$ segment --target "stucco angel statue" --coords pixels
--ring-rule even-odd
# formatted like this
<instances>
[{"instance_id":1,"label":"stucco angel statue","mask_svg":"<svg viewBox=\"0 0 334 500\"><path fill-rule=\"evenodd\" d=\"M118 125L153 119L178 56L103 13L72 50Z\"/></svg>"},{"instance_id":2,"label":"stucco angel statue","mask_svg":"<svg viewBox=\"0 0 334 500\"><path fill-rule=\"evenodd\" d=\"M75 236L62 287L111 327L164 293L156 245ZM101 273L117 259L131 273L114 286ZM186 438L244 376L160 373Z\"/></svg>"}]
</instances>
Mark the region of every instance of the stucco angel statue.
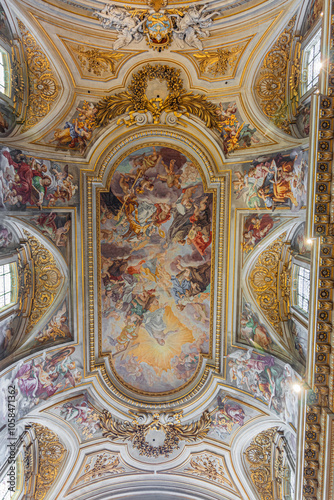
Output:
<instances>
[{"instance_id":1,"label":"stucco angel statue","mask_svg":"<svg viewBox=\"0 0 334 500\"><path fill-rule=\"evenodd\" d=\"M206 38L210 35L208 29L212 24L214 15L219 14L216 12L205 12L208 6L196 7L186 7L182 8L165 10L164 8L167 4L167 0L148 0L149 10L120 7L112 4L108 4L100 11L95 12L94 15L100 19L101 23L104 28L114 30L118 32L118 36L112 48L116 50L128 45L133 41L140 42L146 36L148 45L156 49L162 50L170 45L171 41L175 41L179 48L185 48L187 45L202 50L203 48L202 43L198 37Z\"/></svg>"},{"instance_id":2,"label":"stucco angel statue","mask_svg":"<svg viewBox=\"0 0 334 500\"><path fill-rule=\"evenodd\" d=\"M213 23L212 17L219 13L215 11L209 13L205 16L204 12L208 7L205 5L198 10L195 6L188 9L183 16L177 15L176 19L177 29L173 29L173 38L174 40L180 48L185 48L187 44L200 50L204 49L202 43L198 37L205 38L209 37L209 33L208 29Z\"/></svg>"},{"instance_id":3,"label":"stucco angel statue","mask_svg":"<svg viewBox=\"0 0 334 500\"><path fill-rule=\"evenodd\" d=\"M137 15L131 15L127 9L110 4L107 4L103 10L94 12L94 15L98 17L101 21L102 26L107 29L115 29L118 33L117 39L113 45L113 49L116 50L128 45L133 41L140 42L143 38L143 34L141 28L145 20L141 20Z\"/></svg>"}]
</instances>

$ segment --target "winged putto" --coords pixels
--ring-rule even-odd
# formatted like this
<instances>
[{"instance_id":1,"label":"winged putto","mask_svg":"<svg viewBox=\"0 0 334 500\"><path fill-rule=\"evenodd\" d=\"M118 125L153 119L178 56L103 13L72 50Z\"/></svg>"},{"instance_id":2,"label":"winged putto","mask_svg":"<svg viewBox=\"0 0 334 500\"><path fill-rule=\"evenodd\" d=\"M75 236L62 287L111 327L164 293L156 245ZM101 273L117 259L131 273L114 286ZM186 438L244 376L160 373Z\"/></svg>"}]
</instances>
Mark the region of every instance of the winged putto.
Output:
<instances>
[{"instance_id":1,"label":"winged putto","mask_svg":"<svg viewBox=\"0 0 334 500\"><path fill-rule=\"evenodd\" d=\"M93 14L100 19L103 28L117 31L117 38L113 45L113 49L116 50L126 46L134 41L138 43L145 37L149 46L160 51L167 47L174 41L179 48L186 48L188 45L202 51L203 47L200 38L206 38L210 35L208 28L212 25L213 17L219 12L211 11L207 11L207 6L203 6L199 7L195 6L183 8L165 10L164 8L167 4L167 0L149 0L148 4L151 9L135 9L126 7L122 7L112 4L107 4L101 11L97 11Z\"/></svg>"}]
</instances>

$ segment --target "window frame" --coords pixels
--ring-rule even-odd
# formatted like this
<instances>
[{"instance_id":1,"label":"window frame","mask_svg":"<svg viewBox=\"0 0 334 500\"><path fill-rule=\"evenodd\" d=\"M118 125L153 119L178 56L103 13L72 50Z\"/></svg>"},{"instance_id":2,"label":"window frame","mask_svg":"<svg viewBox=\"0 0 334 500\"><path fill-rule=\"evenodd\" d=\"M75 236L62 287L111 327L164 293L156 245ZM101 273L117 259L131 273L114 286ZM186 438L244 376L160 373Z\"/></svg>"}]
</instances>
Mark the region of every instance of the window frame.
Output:
<instances>
[{"instance_id":1,"label":"window frame","mask_svg":"<svg viewBox=\"0 0 334 500\"><path fill-rule=\"evenodd\" d=\"M306 100L318 87L319 80L321 68L317 79L313 79L314 83L310 88L307 88L308 72L308 56L313 46L319 41L320 45L320 63L322 63L322 29L321 18L319 21L306 38L303 44L301 49L302 53L302 67L300 85L300 103Z\"/></svg>"},{"instance_id":2,"label":"window frame","mask_svg":"<svg viewBox=\"0 0 334 500\"><path fill-rule=\"evenodd\" d=\"M10 97L11 93L11 69L10 54L6 47L4 45L0 44L0 53L2 54L3 62L3 64L0 60L0 65L2 65L4 69L4 85L3 87L0 81L0 94L5 96ZM3 88L4 90L1 89Z\"/></svg>"},{"instance_id":3,"label":"window frame","mask_svg":"<svg viewBox=\"0 0 334 500\"><path fill-rule=\"evenodd\" d=\"M311 268L310 264L298 258L294 258L292 264L292 276L291 299L291 304L292 314L303 326L307 326L309 316L308 312L301 308L298 304L298 287L299 269L303 268L309 271L310 275L310 287L311 285ZM310 302L310 296L309 294L308 305Z\"/></svg>"},{"instance_id":4,"label":"window frame","mask_svg":"<svg viewBox=\"0 0 334 500\"><path fill-rule=\"evenodd\" d=\"M11 299L9 303L1 307L0 305L0 318L2 317L4 312L6 312L10 309L17 304L18 298L18 273L17 264L15 261L9 262L4 262L0 260L0 269L6 265L10 265L11 285L11 289L10 291L11 295ZM0 290L0 296L2 295ZM5 291L4 294L6 293Z\"/></svg>"}]
</instances>

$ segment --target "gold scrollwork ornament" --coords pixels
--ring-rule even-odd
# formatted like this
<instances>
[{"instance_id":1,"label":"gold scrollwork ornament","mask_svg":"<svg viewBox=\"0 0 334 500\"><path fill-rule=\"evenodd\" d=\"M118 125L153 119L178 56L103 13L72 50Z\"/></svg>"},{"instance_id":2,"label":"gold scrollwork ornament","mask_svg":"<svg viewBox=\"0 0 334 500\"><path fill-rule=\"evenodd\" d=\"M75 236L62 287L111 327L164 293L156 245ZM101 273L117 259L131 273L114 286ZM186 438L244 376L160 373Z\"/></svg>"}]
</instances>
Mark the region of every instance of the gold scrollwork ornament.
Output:
<instances>
[{"instance_id":1,"label":"gold scrollwork ornament","mask_svg":"<svg viewBox=\"0 0 334 500\"><path fill-rule=\"evenodd\" d=\"M279 335L282 335L280 302L278 296L278 278L279 264L286 233L284 233L260 254L256 263L249 276L249 284L255 296L257 303L267 319Z\"/></svg>"},{"instance_id":2,"label":"gold scrollwork ornament","mask_svg":"<svg viewBox=\"0 0 334 500\"><path fill-rule=\"evenodd\" d=\"M23 133L35 125L48 114L54 101L57 99L59 92L59 84L51 69L50 64L45 54L32 35L27 30L24 24L18 19L18 23L22 36L22 41L26 58L30 84L28 105L26 117L22 131Z\"/></svg>"},{"instance_id":3,"label":"gold scrollwork ornament","mask_svg":"<svg viewBox=\"0 0 334 500\"><path fill-rule=\"evenodd\" d=\"M36 500L42 500L46 497L49 490L58 476L59 471L66 453L66 449L54 432L47 428L39 424L33 424L38 444L38 471L36 484L33 498Z\"/></svg>"},{"instance_id":4,"label":"gold scrollwork ornament","mask_svg":"<svg viewBox=\"0 0 334 500\"><path fill-rule=\"evenodd\" d=\"M292 40L292 36L296 20L296 14L289 22L285 30L281 33L272 47L265 57L261 69L258 74L255 86L255 91L258 97L261 108L265 115L279 128L291 135L290 123L287 115L286 92L286 84L288 65Z\"/></svg>"},{"instance_id":5,"label":"gold scrollwork ornament","mask_svg":"<svg viewBox=\"0 0 334 500\"><path fill-rule=\"evenodd\" d=\"M41 244L41 242L26 231L24 231L28 241L31 250L32 258L34 265L34 294L31 311L29 318L29 322L26 329L26 333L29 333L43 316L52 303L59 290L63 280L62 275L51 252Z\"/></svg>"},{"instance_id":6,"label":"gold scrollwork ornament","mask_svg":"<svg viewBox=\"0 0 334 500\"><path fill-rule=\"evenodd\" d=\"M159 123L163 113L167 114L172 113L177 118L183 115L188 116L192 114L203 120L208 128L215 128L220 130L220 126L215 104L207 100L206 96L189 92L184 89L182 80L180 77L180 71L166 65L153 65L147 64L133 76L127 91L121 92L114 95L105 97L97 103L97 111L95 121L95 126L103 126L116 117L127 114L128 118L122 118L118 120L117 124L123 123L128 126L136 124L136 115L140 114L151 113L154 125ZM167 82L168 95L165 99L157 98L148 99L146 92L148 82L156 79Z\"/></svg>"},{"instance_id":7,"label":"gold scrollwork ornament","mask_svg":"<svg viewBox=\"0 0 334 500\"><path fill-rule=\"evenodd\" d=\"M72 49L76 54L80 62L82 67L87 69L88 72L92 73L97 76L101 76L103 73L108 72L114 75L116 71L116 63L122 59L126 55L120 52L114 51L102 50L95 48L87 49L83 46L78 46Z\"/></svg>"},{"instance_id":8,"label":"gold scrollwork ornament","mask_svg":"<svg viewBox=\"0 0 334 500\"><path fill-rule=\"evenodd\" d=\"M134 419L130 422L128 421L122 422L115 420L108 411L104 410L101 415L100 424L102 428L102 435L112 440L126 440L131 441L133 447L138 449L140 455L151 457L157 457L161 455L168 457L172 451L179 448L180 441L193 442L204 438L210 429L211 421L210 413L206 410L198 421L187 424L180 423L178 414L164 415L156 413L154 414L145 414L146 423L141 423L143 415L134 415ZM146 438L148 431L153 430L160 431L165 434L163 444L158 446L154 446L149 443Z\"/></svg>"}]
</instances>

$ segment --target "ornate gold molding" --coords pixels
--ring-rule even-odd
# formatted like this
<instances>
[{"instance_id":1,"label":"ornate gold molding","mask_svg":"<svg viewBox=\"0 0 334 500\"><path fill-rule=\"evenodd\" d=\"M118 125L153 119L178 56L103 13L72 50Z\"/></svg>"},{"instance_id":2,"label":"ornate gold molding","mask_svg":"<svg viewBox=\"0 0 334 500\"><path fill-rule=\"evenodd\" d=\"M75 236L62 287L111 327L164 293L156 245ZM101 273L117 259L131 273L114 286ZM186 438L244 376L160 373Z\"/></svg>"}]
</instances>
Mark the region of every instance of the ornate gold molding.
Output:
<instances>
[{"instance_id":1,"label":"ornate gold molding","mask_svg":"<svg viewBox=\"0 0 334 500\"><path fill-rule=\"evenodd\" d=\"M25 83L23 75L22 61L21 60L19 46L18 48L17 44L12 44L11 50L12 54L11 61L11 85L13 102L16 116L19 117L23 110L23 106L25 94Z\"/></svg>"},{"instance_id":2,"label":"ornate gold molding","mask_svg":"<svg viewBox=\"0 0 334 500\"><path fill-rule=\"evenodd\" d=\"M206 75L216 79L233 73L240 59L242 53L246 45L246 43L231 47L223 47L212 50L208 50L191 54L192 57L198 66L201 76Z\"/></svg>"},{"instance_id":3,"label":"ornate gold molding","mask_svg":"<svg viewBox=\"0 0 334 500\"><path fill-rule=\"evenodd\" d=\"M81 67L90 73L92 73L97 76L100 76L104 73L108 73L115 76L116 70L116 64L126 56L127 54L115 51L102 50L95 48L87 48L81 45L77 45L76 47L72 45L71 49L77 57L80 63Z\"/></svg>"},{"instance_id":4,"label":"ornate gold molding","mask_svg":"<svg viewBox=\"0 0 334 500\"><path fill-rule=\"evenodd\" d=\"M148 64L134 74L127 91L121 92L111 96L107 96L97 103L97 111L95 119L96 126L103 126L116 117L126 115L116 123L123 123L128 126L138 124L144 124L151 121L155 124L163 122L172 125L178 124L178 118L183 115L187 116L191 114L201 119L208 128L221 129L216 111L216 105L208 100L204 95L186 91L180 76L180 71L166 65L153 65ZM165 99L157 98L148 99L146 92L148 82L155 79L166 82L169 93ZM151 118L144 117L148 113Z\"/></svg>"},{"instance_id":5,"label":"ornate gold molding","mask_svg":"<svg viewBox=\"0 0 334 500\"><path fill-rule=\"evenodd\" d=\"M50 64L44 52L35 39L28 31L22 22L18 19L18 23L22 36L22 40L27 63L29 79L29 93L28 104L25 122L21 132L25 132L38 123L48 114L54 102L58 97L60 86L51 69Z\"/></svg>"},{"instance_id":6,"label":"ornate gold molding","mask_svg":"<svg viewBox=\"0 0 334 500\"><path fill-rule=\"evenodd\" d=\"M320 95L313 105L317 106L318 122L313 128L313 140L315 144L314 161L314 170L310 173L314 183L313 236L320 238L318 270L314 270L318 277L317 288L315 292L316 307L315 312L317 316L316 325L314 378L312 382L313 391L309 391L306 412L304 467L303 496L304 500L315 500L323 496L324 479L329 467L327 460L326 426L328 412L334 412L334 395L333 372L334 361L333 336L333 311L334 301L333 297L334 279L334 235L333 212L333 183L332 170L334 139L333 141L334 119L334 28L333 5L325 13L329 17L323 21L325 27L329 18L331 21L328 72L326 68L322 77L327 78L327 95Z\"/></svg>"},{"instance_id":7,"label":"ornate gold molding","mask_svg":"<svg viewBox=\"0 0 334 500\"><path fill-rule=\"evenodd\" d=\"M162 414L156 413L152 414L145 412L138 415L131 413L134 418L131 422L127 421L121 422L117 420L105 409L101 415L100 424L103 430L102 435L112 440L127 440L131 441L133 447L139 450L139 454L149 457L157 457L161 455L168 457L172 451L178 449L180 441L194 442L198 440L204 439L210 429L211 419L209 411L205 411L198 421L187 424L181 424L180 420L181 414L177 413L171 414ZM147 440L147 436L150 430L159 431L164 434L164 440L162 445L158 446L151 445Z\"/></svg>"},{"instance_id":8,"label":"ornate gold molding","mask_svg":"<svg viewBox=\"0 0 334 500\"><path fill-rule=\"evenodd\" d=\"M66 449L55 433L46 427L39 424L33 424L33 425L38 443L38 471L36 484L33 498L36 500L43 500L54 483L59 473L59 470L65 457Z\"/></svg>"},{"instance_id":9,"label":"ornate gold molding","mask_svg":"<svg viewBox=\"0 0 334 500\"><path fill-rule=\"evenodd\" d=\"M26 235L31 252L34 266L34 290L32 306L28 324L26 328L26 334L29 333L44 315L53 302L64 280L55 260L51 252L42 245L40 241L28 232L24 230L24 234Z\"/></svg>"},{"instance_id":10,"label":"ornate gold molding","mask_svg":"<svg viewBox=\"0 0 334 500\"><path fill-rule=\"evenodd\" d=\"M227 485L233 488L233 483L226 477L226 473L225 468L223 465L222 459L207 453L203 455L198 455L190 459L190 468L185 469L184 473L185 472L191 475L201 477L220 484L221 485Z\"/></svg>"},{"instance_id":11,"label":"ornate gold molding","mask_svg":"<svg viewBox=\"0 0 334 500\"><path fill-rule=\"evenodd\" d=\"M287 114L287 97L286 92L288 64L296 19L296 15L294 15L283 32L279 36L274 45L266 55L256 80L255 87L255 92L259 100L260 106L265 115L279 128L291 135L290 124Z\"/></svg>"},{"instance_id":12,"label":"ornate gold molding","mask_svg":"<svg viewBox=\"0 0 334 500\"><path fill-rule=\"evenodd\" d=\"M289 80L289 95L292 111L293 116L297 116L297 110L299 105L300 93L299 89L300 89L301 76L302 66L301 43L297 40L294 48L294 52L293 61L291 65L290 75Z\"/></svg>"},{"instance_id":13,"label":"ornate gold molding","mask_svg":"<svg viewBox=\"0 0 334 500\"><path fill-rule=\"evenodd\" d=\"M117 454L113 454L108 452L103 452L97 454L93 456L86 462L84 467L83 474L79 475L79 476L74 483L76 487L79 483L85 483L99 479L103 479L112 475L120 474L125 472L124 467L120 466L120 460Z\"/></svg>"},{"instance_id":14,"label":"ornate gold molding","mask_svg":"<svg viewBox=\"0 0 334 500\"><path fill-rule=\"evenodd\" d=\"M27 306L29 302L29 296L31 295L33 287L33 275L30 267L27 261L26 252L24 253L17 249L18 267L18 285L20 293L18 295L18 315L24 314L29 314L30 309L27 310Z\"/></svg>"},{"instance_id":15,"label":"ornate gold molding","mask_svg":"<svg viewBox=\"0 0 334 500\"><path fill-rule=\"evenodd\" d=\"M279 276L278 278L279 264L286 235L286 232L282 234L260 254L248 278L249 285L256 299L257 303L265 317L279 335L282 336L282 326L281 328L282 315L280 303L278 296Z\"/></svg>"},{"instance_id":16,"label":"ornate gold molding","mask_svg":"<svg viewBox=\"0 0 334 500\"><path fill-rule=\"evenodd\" d=\"M262 500L274 500L273 480L271 459L272 455L273 442L278 428L271 428L262 432L255 437L245 451L245 456L250 468L250 476L253 483Z\"/></svg>"},{"instance_id":17,"label":"ornate gold molding","mask_svg":"<svg viewBox=\"0 0 334 500\"><path fill-rule=\"evenodd\" d=\"M89 298L89 309L90 371L99 370L108 388L115 398L132 406L134 402L143 401L143 397L151 396L152 393L138 392L139 396L126 394L123 387L119 389L113 381L112 377L107 369L104 361L97 360L96 355L97 349L101 349L100 339L96 339L96 331L95 320L96 310L95 304L96 290L94 276L96 272L96 263L93 250L96 240L94 234L94 227L98 222L98 217L93 217L94 184L105 182L108 168L116 155L118 158L109 172L109 178L123 159L141 147L137 146L126 150L126 145L131 145L134 140L154 142L155 146L169 146L168 138L173 139L173 148L187 155L192 162L197 165L195 158L190 154L189 150L198 155L204 172L208 172L211 183L216 184L220 183L219 195L214 203L214 217L216 217L216 207L220 207L219 229L217 233L219 251L217 257L217 290L216 294L218 307L215 325L213 328L215 333L215 340L212 347L214 362L206 364L203 375L191 392L180 395L180 387L167 393L163 393L164 397L169 394L169 408L186 403L203 388L208 379L209 374L213 372L219 373L220 367L222 347L221 331L224 315L222 307L225 290L225 277L223 256L225 227L226 177L216 177L207 153L202 150L198 144L176 130L153 130L145 129L136 132L131 135L124 135L115 146L111 148L99 166L97 175L88 176L87 181L87 226L86 224L88 247L87 267L86 271L88 278L87 282ZM163 398L155 399L153 403L146 399L143 404L151 409L164 411ZM187 149L179 147L178 143L186 145ZM125 382L118 378L122 385L126 387ZM101 298L99 298L99 311L101 307ZM117 373L113 371L113 376L117 377ZM133 387L129 387L133 392Z\"/></svg>"}]
</instances>

